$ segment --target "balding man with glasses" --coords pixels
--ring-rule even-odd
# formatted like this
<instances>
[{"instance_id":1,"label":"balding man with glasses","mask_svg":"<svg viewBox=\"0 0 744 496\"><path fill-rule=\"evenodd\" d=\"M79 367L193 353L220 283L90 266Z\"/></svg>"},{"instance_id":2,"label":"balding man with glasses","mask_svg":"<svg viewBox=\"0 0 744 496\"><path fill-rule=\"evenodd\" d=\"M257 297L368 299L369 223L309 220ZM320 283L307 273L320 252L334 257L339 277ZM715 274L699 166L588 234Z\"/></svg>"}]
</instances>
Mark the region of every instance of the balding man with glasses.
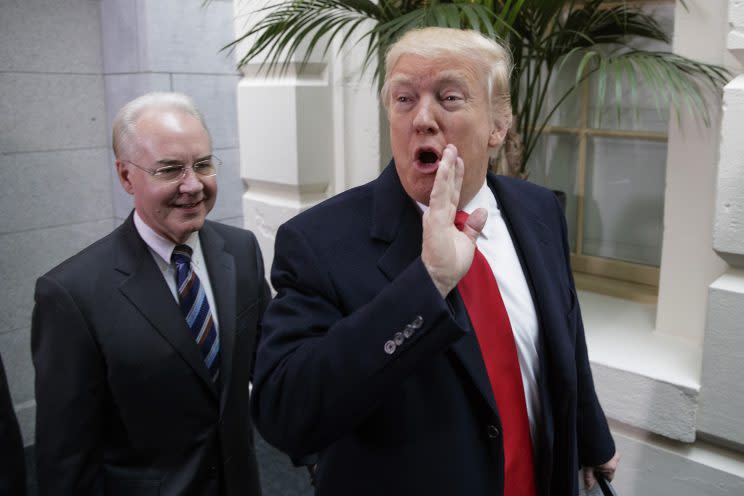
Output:
<instances>
[{"instance_id":1,"label":"balding man with glasses","mask_svg":"<svg viewBox=\"0 0 744 496\"><path fill-rule=\"evenodd\" d=\"M211 138L201 115L187 96L175 93L149 93L126 104L116 116L112 130L117 175L124 189L134 197L134 211L120 227L37 280L32 329L32 349L36 375L37 426L36 451L40 494L169 495L260 495L248 404L249 381L252 374L254 350L262 315L270 296L259 249L253 233L205 220L215 203L220 160L212 154Z\"/></svg>"}]
</instances>

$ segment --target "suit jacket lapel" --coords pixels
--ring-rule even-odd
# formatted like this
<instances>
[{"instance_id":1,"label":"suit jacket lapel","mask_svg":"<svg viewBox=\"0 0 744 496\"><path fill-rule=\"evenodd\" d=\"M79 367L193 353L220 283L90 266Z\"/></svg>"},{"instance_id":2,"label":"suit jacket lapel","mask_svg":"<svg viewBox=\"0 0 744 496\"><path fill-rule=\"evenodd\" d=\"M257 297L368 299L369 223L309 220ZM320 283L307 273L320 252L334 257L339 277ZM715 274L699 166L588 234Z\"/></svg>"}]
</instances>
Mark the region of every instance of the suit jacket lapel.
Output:
<instances>
[{"instance_id":1,"label":"suit jacket lapel","mask_svg":"<svg viewBox=\"0 0 744 496\"><path fill-rule=\"evenodd\" d=\"M378 262L378 266L391 281L421 254L422 238L422 230L421 215L416 205L406 194L402 187L392 162L378 178L375 188L373 218L371 229L371 237L390 243ZM451 348L495 414L496 406L482 355L463 303L456 288L447 298L456 321L461 327L472 331L453 344Z\"/></svg>"},{"instance_id":2,"label":"suit jacket lapel","mask_svg":"<svg viewBox=\"0 0 744 496\"><path fill-rule=\"evenodd\" d=\"M236 295L235 262L233 256L224 250L224 240L207 221L200 232L200 239L210 278L212 289L216 302L219 328L220 344L220 375L222 385L220 403L222 412L227 396L232 376L232 369L234 357L235 338Z\"/></svg>"},{"instance_id":3,"label":"suit jacket lapel","mask_svg":"<svg viewBox=\"0 0 744 496\"><path fill-rule=\"evenodd\" d=\"M151 324L155 329L179 354L216 396L217 392L214 384L209 375L198 348L195 344L190 330L172 294L168 288L159 269L145 243L140 237L135 228L132 215L131 215L120 228L120 241L117 245L115 269L128 276L120 286L120 290L132 304Z\"/></svg>"}]
</instances>

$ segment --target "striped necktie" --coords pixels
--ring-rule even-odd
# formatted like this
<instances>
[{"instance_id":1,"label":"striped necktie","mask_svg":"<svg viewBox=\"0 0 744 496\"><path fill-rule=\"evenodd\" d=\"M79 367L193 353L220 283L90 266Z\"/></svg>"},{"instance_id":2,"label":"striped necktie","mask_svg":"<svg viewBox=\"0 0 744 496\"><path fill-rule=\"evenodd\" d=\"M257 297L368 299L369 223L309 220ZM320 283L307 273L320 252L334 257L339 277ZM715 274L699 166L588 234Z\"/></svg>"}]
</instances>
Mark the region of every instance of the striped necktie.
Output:
<instances>
[{"instance_id":1,"label":"striped necktie","mask_svg":"<svg viewBox=\"0 0 744 496\"><path fill-rule=\"evenodd\" d=\"M504 470L504 496L535 496L536 492L531 436L521 373L512 327L497 282L485 257L476 246L471 267L458 284L457 288L464 302L481 350L501 422L505 463ZM464 211L457 211L455 219L456 228L462 230L468 216Z\"/></svg>"},{"instance_id":2,"label":"striped necktie","mask_svg":"<svg viewBox=\"0 0 744 496\"><path fill-rule=\"evenodd\" d=\"M178 245L174 248L172 259L176 267L176 279L178 295L181 310L199 348L205 364L211 377L216 383L219 375L219 336L213 320L208 300L204 289L191 263L192 249L186 245Z\"/></svg>"}]
</instances>

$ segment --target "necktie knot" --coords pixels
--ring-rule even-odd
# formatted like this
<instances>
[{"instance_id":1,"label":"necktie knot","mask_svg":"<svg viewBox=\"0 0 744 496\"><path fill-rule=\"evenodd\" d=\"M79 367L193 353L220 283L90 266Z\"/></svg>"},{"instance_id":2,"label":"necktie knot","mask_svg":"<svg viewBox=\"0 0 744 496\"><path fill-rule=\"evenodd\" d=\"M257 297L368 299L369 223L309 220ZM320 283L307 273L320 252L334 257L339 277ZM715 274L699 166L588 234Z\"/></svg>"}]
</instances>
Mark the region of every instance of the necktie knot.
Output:
<instances>
[{"instance_id":1,"label":"necktie knot","mask_svg":"<svg viewBox=\"0 0 744 496\"><path fill-rule=\"evenodd\" d=\"M190 264L193 252L192 248L184 244L182 244L175 247L172 253L172 259L175 263L180 264Z\"/></svg>"},{"instance_id":2,"label":"necktie knot","mask_svg":"<svg viewBox=\"0 0 744 496\"><path fill-rule=\"evenodd\" d=\"M469 216L468 212L462 211L461 210L456 212L454 223L458 230L462 231Z\"/></svg>"}]
</instances>

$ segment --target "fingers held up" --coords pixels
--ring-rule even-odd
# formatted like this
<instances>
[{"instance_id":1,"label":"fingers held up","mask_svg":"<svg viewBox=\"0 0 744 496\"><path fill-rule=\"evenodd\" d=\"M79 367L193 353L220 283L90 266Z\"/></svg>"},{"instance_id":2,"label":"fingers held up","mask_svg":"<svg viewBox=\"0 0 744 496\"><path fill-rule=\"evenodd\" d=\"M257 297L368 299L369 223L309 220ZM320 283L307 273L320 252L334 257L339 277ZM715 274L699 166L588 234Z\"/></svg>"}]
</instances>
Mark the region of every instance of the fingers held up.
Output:
<instances>
[{"instance_id":1,"label":"fingers held up","mask_svg":"<svg viewBox=\"0 0 744 496\"><path fill-rule=\"evenodd\" d=\"M451 223L454 219L454 215L459 201L461 188L464 175L464 164L462 160L458 155L457 148L452 144L445 146L436 174L430 197L429 206L433 213L437 218L442 217L439 221Z\"/></svg>"}]
</instances>

